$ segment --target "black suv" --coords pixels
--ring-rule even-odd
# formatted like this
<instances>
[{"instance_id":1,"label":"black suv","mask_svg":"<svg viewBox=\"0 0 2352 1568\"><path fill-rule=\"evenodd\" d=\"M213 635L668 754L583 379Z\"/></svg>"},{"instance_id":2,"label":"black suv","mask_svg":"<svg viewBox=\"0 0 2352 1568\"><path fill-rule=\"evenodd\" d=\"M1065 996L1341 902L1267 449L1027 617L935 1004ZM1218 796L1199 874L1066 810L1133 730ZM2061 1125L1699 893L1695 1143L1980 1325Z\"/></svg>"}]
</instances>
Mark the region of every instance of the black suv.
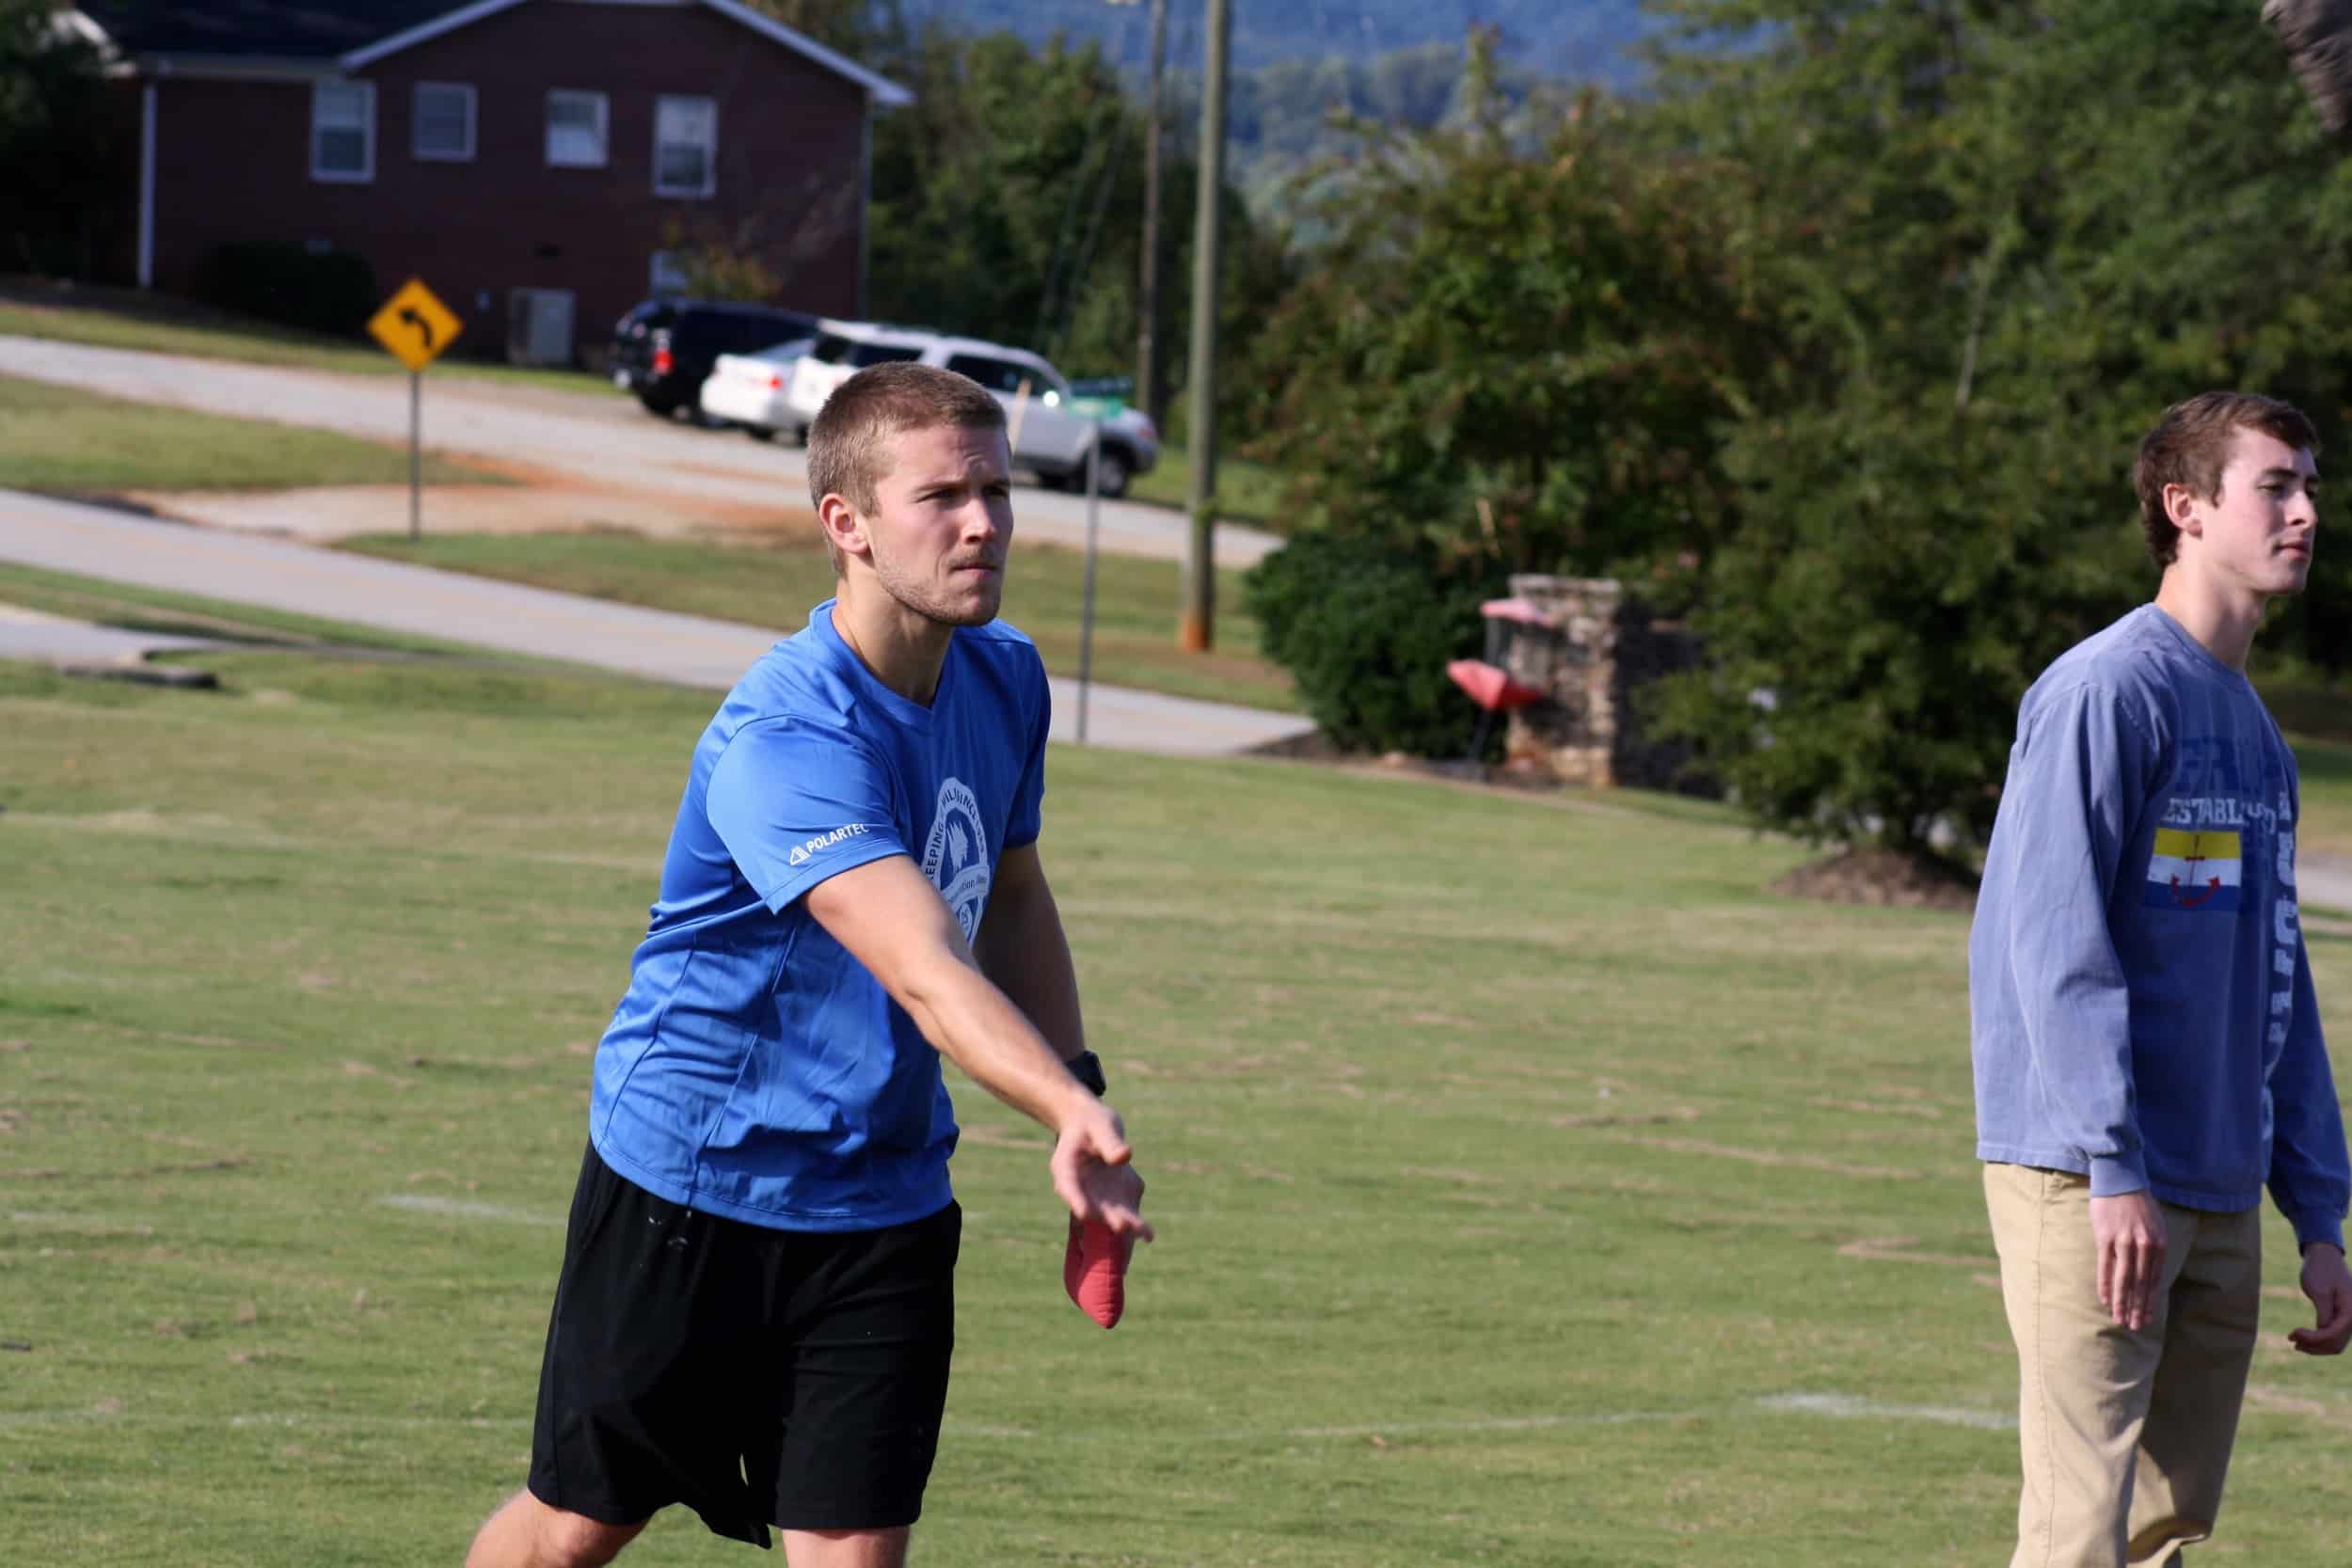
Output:
<instances>
[{"instance_id":1,"label":"black suv","mask_svg":"<svg viewBox=\"0 0 2352 1568\"><path fill-rule=\"evenodd\" d=\"M818 318L801 312L755 305L678 300L650 300L634 308L617 323L609 360L615 384L633 392L647 410L666 418L681 407L696 411L700 388L721 354L749 354L818 333Z\"/></svg>"}]
</instances>

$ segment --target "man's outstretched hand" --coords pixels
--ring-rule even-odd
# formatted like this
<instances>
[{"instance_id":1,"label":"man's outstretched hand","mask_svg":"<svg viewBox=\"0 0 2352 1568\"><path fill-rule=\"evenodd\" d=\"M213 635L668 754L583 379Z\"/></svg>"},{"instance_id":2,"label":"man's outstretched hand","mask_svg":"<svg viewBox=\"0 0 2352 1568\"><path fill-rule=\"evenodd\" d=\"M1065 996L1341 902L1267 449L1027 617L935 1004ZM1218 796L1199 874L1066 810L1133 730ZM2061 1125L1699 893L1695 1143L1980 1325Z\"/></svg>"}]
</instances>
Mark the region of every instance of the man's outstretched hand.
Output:
<instances>
[{"instance_id":1,"label":"man's outstretched hand","mask_svg":"<svg viewBox=\"0 0 2352 1568\"><path fill-rule=\"evenodd\" d=\"M1097 1102L1061 1132L1052 1161L1055 1187L1072 1212L1064 1262L1064 1284L1073 1300L1105 1330L1115 1325L1124 1309L1123 1277L1136 1240L1150 1241L1154 1233L1139 1212L1145 1182L1130 1163L1132 1153L1117 1116Z\"/></svg>"},{"instance_id":2,"label":"man's outstretched hand","mask_svg":"<svg viewBox=\"0 0 2352 1568\"><path fill-rule=\"evenodd\" d=\"M2342 1353L2352 1337L2352 1271L2348 1271L2344 1251L2329 1243L2315 1242L2305 1249L2300 1283L2304 1293L2313 1302L2317 1316L2316 1327L2291 1330L2288 1338L2296 1349L2307 1354L2332 1355Z\"/></svg>"}]
</instances>

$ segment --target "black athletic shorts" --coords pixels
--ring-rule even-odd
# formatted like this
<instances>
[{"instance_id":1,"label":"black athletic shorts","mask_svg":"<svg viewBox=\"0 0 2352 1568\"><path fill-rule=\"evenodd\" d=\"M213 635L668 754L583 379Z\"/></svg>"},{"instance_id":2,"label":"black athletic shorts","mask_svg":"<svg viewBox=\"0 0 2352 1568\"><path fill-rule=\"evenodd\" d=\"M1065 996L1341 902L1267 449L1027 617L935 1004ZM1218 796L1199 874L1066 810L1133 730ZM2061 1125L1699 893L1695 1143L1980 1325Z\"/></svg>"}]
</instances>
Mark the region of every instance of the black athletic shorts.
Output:
<instances>
[{"instance_id":1,"label":"black athletic shorts","mask_svg":"<svg viewBox=\"0 0 2352 1568\"><path fill-rule=\"evenodd\" d=\"M608 1524L634 1523L675 1502L691 1506L714 1533L769 1546L768 1526L825 1530L886 1528L914 1522L935 1453L953 1347L953 1274L960 1244L960 1207L886 1229L841 1233L787 1232L701 1213L664 1202L613 1173L590 1148L582 1164L543 1362L529 1489L544 1502Z\"/></svg>"}]
</instances>

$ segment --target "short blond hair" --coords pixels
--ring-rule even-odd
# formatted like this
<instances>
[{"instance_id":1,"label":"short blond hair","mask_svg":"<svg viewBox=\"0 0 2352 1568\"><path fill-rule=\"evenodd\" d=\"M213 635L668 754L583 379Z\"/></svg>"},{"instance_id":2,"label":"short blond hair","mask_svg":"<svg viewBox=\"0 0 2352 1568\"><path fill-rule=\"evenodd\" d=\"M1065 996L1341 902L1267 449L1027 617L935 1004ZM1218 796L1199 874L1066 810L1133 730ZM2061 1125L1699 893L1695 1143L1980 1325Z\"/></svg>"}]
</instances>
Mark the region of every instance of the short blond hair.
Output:
<instances>
[{"instance_id":1,"label":"short blond hair","mask_svg":"<svg viewBox=\"0 0 2352 1568\"><path fill-rule=\"evenodd\" d=\"M828 398L809 430L806 463L813 504L820 507L827 495L839 495L860 513L870 515L876 509L878 484L890 471L890 441L898 435L945 426L979 430L1003 430L1008 425L1004 408L988 390L961 373L911 361L895 361L868 367L847 378ZM839 551L828 533L825 547L837 577L844 567Z\"/></svg>"}]
</instances>

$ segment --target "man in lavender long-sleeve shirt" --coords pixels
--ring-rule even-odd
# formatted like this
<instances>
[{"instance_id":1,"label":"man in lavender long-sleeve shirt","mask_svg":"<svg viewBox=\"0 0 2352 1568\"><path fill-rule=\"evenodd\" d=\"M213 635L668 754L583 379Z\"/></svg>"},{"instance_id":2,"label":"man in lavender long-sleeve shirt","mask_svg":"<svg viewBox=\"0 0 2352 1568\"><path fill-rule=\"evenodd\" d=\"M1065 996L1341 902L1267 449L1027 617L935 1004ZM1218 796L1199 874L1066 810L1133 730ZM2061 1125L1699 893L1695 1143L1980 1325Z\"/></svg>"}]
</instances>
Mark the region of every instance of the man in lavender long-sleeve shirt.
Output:
<instances>
[{"instance_id":1,"label":"man in lavender long-sleeve shirt","mask_svg":"<svg viewBox=\"0 0 2352 1568\"><path fill-rule=\"evenodd\" d=\"M2267 397L2211 392L2171 408L2142 442L2134 475L2151 554L2164 572L2155 600L2071 649L2026 694L1970 942L1978 1140L2010 1323L2020 1356L2023 1485L2014 1568L2108 1568L2169 1562L2213 1531L2260 1317L2260 1198L2265 1185L2295 1230L2317 1324L2288 1336L2298 1351L2335 1355L2352 1337L2352 1286L2342 1238L2352 1172L2296 912L2293 851L2299 796L2294 759L2243 671L2268 599L2304 587L2316 531L2314 432L2301 412Z\"/></svg>"}]
</instances>

